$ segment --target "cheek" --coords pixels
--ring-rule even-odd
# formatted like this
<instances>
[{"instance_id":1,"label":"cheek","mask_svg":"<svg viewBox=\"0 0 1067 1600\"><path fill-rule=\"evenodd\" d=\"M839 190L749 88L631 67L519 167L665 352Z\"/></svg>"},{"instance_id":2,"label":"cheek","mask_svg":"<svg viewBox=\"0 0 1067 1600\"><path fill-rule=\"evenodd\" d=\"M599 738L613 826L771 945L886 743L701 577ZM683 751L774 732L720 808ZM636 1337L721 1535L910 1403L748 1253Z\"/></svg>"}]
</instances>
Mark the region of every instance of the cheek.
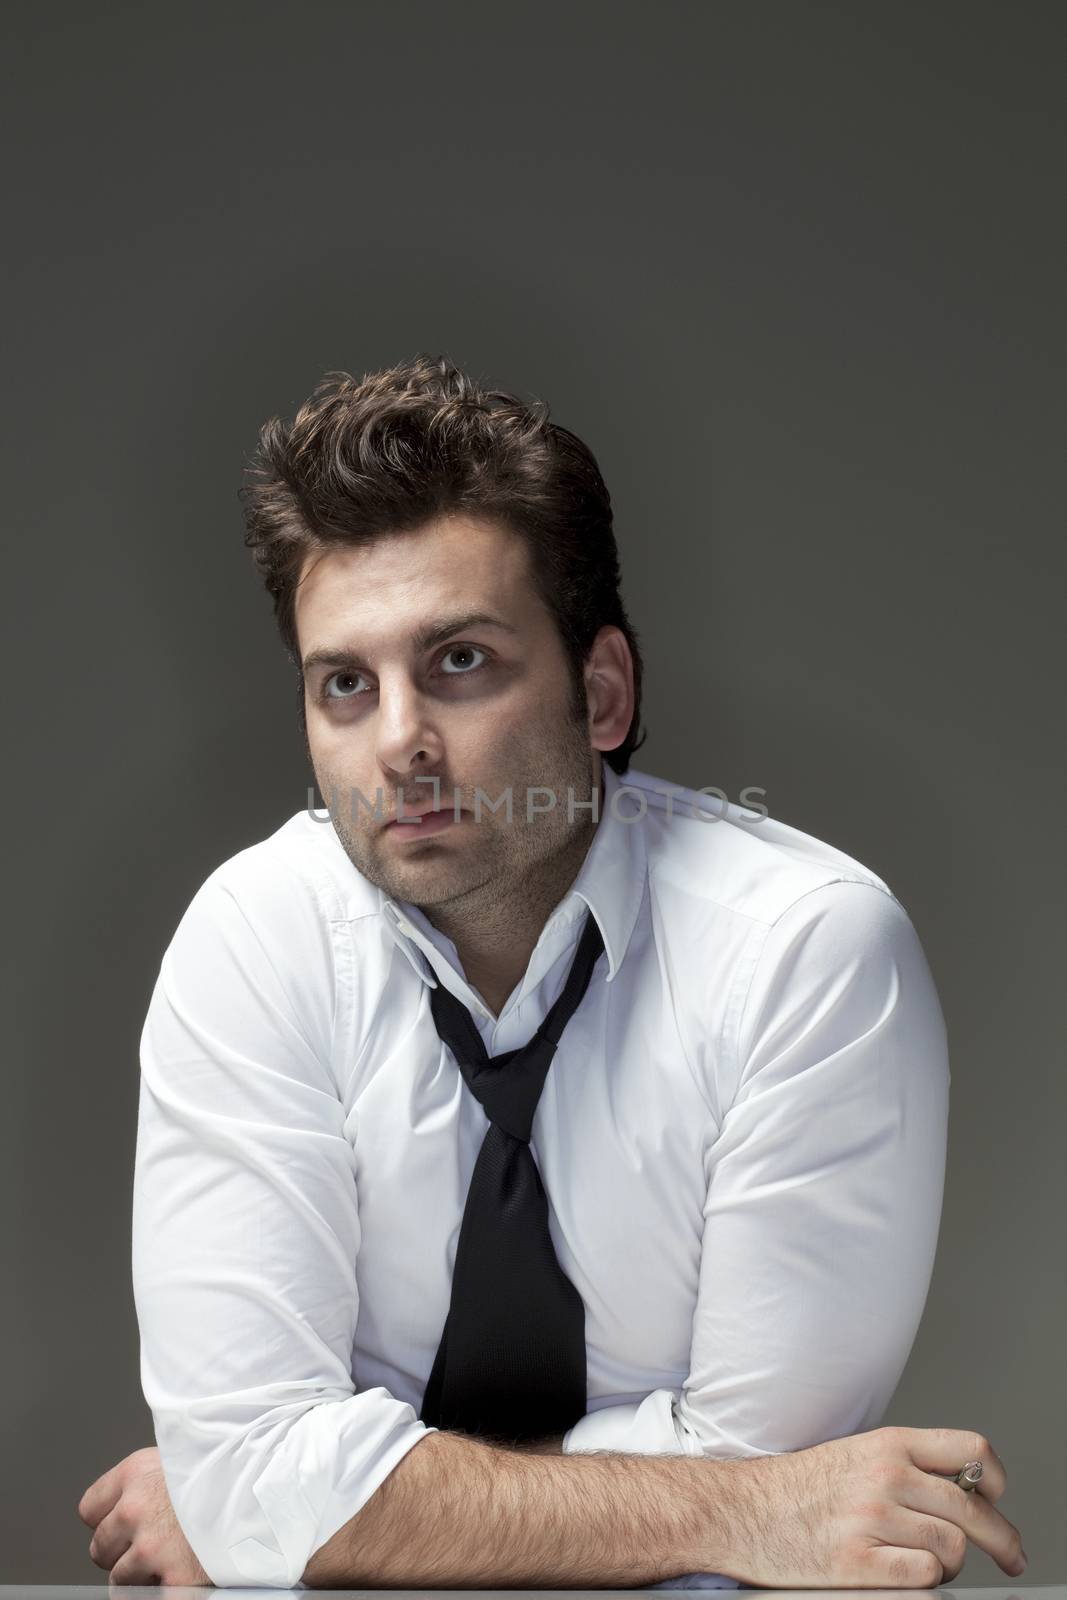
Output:
<instances>
[{"instance_id":1,"label":"cheek","mask_svg":"<svg viewBox=\"0 0 1067 1600\"><path fill-rule=\"evenodd\" d=\"M355 795L358 807L358 795L363 794L372 807L375 802L375 790L383 785L382 775L352 747L352 742L341 740L331 735L325 738L309 738L309 747L314 772L320 790L331 811L335 811L343 803L346 807L351 803L350 796ZM360 815L364 808L360 806L355 815ZM387 806L389 798L386 793L384 797Z\"/></svg>"},{"instance_id":2,"label":"cheek","mask_svg":"<svg viewBox=\"0 0 1067 1600\"><path fill-rule=\"evenodd\" d=\"M365 768L373 761L373 725L371 719L337 714L331 717L316 711L308 720L307 738L309 747L316 760L325 765L346 770L353 770L361 766Z\"/></svg>"},{"instance_id":3,"label":"cheek","mask_svg":"<svg viewBox=\"0 0 1067 1600\"><path fill-rule=\"evenodd\" d=\"M544 724L528 709L517 709L512 715L494 718L478 729L472 730L474 739L463 738L448 744L448 762L453 771L473 774L479 772L491 776L509 776L538 763L539 756L543 758L545 739Z\"/></svg>"}]
</instances>

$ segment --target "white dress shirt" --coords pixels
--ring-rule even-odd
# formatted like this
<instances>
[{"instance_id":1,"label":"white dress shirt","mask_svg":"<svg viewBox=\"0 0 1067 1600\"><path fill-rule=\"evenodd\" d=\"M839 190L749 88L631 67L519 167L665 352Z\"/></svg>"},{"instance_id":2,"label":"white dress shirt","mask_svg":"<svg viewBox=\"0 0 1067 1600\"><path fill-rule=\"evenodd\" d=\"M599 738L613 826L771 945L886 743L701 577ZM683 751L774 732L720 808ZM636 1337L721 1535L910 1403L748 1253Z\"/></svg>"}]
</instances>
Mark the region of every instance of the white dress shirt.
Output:
<instances>
[{"instance_id":1,"label":"white dress shirt","mask_svg":"<svg viewBox=\"0 0 1067 1600\"><path fill-rule=\"evenodd\" d=\"M470 1177L489 1122L434 1028L428 990L439 981L469 1007L490 1055L525 1044L562 988L587 910L599 921L605 947L582 1003L562 1034L534 1119L531 1148L545 1185L555 1254L585 1303L589 1400L562 1447L741 1458L795 1450L877 1427L907 1362L927 1296L942 1208L950 1079L943 1017L923 950L907 914L883 881L857 861L791 826L632 769L621 779L605 763L602 817L576 881L545 924L525 974L496 1019L466 981L455 947L411 904L394 902L351 864L326 813L302 812L214 869L194 896L165 951L142 1033L131 1260L144 1389L175 1514L214 1585L299 1587L307 1563L430 1430L417 1415L449 1307L452 1265ZM724 1574L682 1574L659 1587L738 1587Z\"/></svg>"}]
</instances>

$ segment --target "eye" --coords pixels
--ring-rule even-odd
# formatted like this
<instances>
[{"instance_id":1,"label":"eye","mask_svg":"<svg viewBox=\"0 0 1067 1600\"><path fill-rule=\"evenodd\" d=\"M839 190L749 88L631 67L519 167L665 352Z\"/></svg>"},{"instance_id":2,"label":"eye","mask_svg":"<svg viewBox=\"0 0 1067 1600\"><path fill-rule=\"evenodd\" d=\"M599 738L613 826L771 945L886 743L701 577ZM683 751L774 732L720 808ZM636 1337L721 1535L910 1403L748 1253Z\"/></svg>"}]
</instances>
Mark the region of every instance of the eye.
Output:
<instances>
[{"instance_id":1,"label":"eye","mask_svg":"<svg viewBox=\"0 0 1067 1600\"><path fill-rule=\"evenodd\" d=\"M332 675L324 681L319 696L320 700L329 702L355 698L360 694L367 692L361 689L354 694L332 694L328 692L330 684L339 681L358 682L362 675L351 671L343 670Z\"/></svg>"},{"instance_id":2,"label":"eye","mask_svg":"<svg viewBox=\"0 0 1067 1600\"><path fill-rule=\"evenodd\" d=\"M318 693L318 699L322 703L333 705L363 697L371 691L368 687L356 687L350 692L331 692L331 686L357 685L361 682L366 683L362 673L348 669L344 669L329 676L323 683ZM451 668L443 667L444 676L471 676L486 665L487 652L480 647L468 645L458 645L447 648L441 662L447 662L450 657L468 658L467 662ZM471 661L471 657L480 657L484 659Z\"/></svg>"},{"instance_id":3,"label":"eye","mask_svg":"<svg viewBox=\"0 0 1067 1600\"><path fill-rule=\"evenodd\" d=\"M466 656L477 655L485 657L486 653L480 647L464 645L450 647L446 652L443 661L453 656ZM445 675L469 675L482 666L485 662L477 662L472 666L461 667L458 672L446 672Z\"/></svg>"}]
</instances>

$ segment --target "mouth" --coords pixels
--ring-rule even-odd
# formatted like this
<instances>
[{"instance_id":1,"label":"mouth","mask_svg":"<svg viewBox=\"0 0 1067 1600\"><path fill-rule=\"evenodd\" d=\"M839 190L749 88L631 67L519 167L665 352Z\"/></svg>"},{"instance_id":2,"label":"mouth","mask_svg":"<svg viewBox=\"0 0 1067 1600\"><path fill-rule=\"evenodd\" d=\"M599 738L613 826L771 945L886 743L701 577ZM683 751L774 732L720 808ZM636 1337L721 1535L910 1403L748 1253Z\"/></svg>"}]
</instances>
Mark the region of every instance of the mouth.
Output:
<instances>
[{"instance_id":1,"label":"mouth","mask_svg":"<svg viewBox=\"0 0 1067 1600\"><path fill-rule=\"evenodd\" d=\"M454 808L438 808L429 807L418 810L405 808L403 816L390 819L382 829L384 834L399 839L413 839L440 833L448 828L456 825L457 818Z\"/></svg>"}]
</instances>

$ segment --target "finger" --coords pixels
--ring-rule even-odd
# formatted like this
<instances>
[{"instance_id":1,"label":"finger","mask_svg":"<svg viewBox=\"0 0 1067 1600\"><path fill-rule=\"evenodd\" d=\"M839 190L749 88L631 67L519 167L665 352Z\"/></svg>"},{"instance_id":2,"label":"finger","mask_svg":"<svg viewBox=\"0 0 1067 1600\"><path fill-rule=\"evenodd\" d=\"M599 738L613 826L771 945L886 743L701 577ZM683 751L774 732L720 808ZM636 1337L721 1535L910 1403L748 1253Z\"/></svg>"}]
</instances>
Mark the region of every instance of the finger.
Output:
<instances>
[{"instance_id":1,"label":"finger","mask_svg":"<svg viewBox=\"0 0 1067 1600\"><path fill-rule=\"evenodd\" d=\"M89 1546L90 1557L96 1565L109 1572L130 1547L132 1542L130 1533L122 1526L117 1515L112 1513L101 1521L94 1534Z\"/></svg>"},{"instance_id":2,"label":"finger","mask_svg":"<svg viewBox=\"0 0 1067 1600\"><path fill-rule=\"evenodd\" d=\"M99 1523L113 1508L121 1496L122 1486L119 1464L103 1474L86 1490L78 1504L78 1516L88 1526L95 1528Z\"/></svg>"},{"instance_id":3,"label":"finger","mask_svg":"<svg viewBox=\"0 0 1067 1600\"><path fill-rule=\"evenodd\" d=\"M1006 1469L998 1454L984 1436L974 1431L939 1428L900 1428L895 1431L913 1463L924 1471L953 1478L968 1461L981 1460L984 1471L975 1491L994 1503L1003 1495L1007 1481Z\"/></svg>"},{"instance_id":4,"label":"finger","mask_svg":"<svg viewBox=\"0 0 1067 1600\"><path fill-rule=\"evenodd\" d=\"M115 1586L138 1585L148 1585L157 1586L161 1584L161 1575L153 1569L151 1563L143 1558L132 1548L123 1556L110 1573L110 1584Z\"/></svg>"},{"instance_id":5,"label":"finger","mask_svg":"<svg viewBox=\"0 0 1067 1600\"><path fill-rule=\"evenodd\" d=\"M965 1533L954 1523L927 1512L917 1512L903 1505L892 1503L883 1507L874 1530L882 1541L891 1547L928 1552L937 1558L943 1573L936 1583L952 1581L958 1574L966 1558L968 1541Z\"/></svg>"},{"instance_id":6,"label":"finger","mask_svg":"<svg viewBox=\"0 0 1067 1600\"><path fill-rule=\"evenodd\" d=\"M907 1588L930 1589L939 1586L944 1578L942 1563L930 1550L884 1544L872 1546L865 1554L857 1584L866 1588Z\"/></svg>"},{"instance_id":7,"label":"finger","mask_svg":"<svg viewBox=\"0 0 1067 1600\"><path fill-rule=\"evenodd\" d=\"M935 1515L936 1519L956 1525L965 1536L994 1559L1008 1575L1019 1577L1025 1566L1020 1530L987 1500L976 1493L967 1492L947 1478L921 1472L908 1477L901 1504L915 1512Z\"/></svg>"}]
</instances>

